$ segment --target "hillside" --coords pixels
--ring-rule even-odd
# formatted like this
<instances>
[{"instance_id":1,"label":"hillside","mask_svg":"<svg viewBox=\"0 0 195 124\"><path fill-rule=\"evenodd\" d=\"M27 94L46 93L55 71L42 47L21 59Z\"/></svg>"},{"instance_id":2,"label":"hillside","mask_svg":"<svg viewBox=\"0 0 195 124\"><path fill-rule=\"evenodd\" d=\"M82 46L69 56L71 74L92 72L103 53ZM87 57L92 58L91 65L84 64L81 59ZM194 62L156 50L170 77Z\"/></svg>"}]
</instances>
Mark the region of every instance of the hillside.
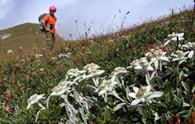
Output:
<instances>
[{"instance_id":1,"label":"hillside","mask_svg":"<svg viewBox=\"0 0 195 124\"><path fill-rule=\"evenodd\" d=\"M4 39L5 40L0 40L0 57L1 55L0 61L5 58L6 58L6 55L5 55L7 51L8 50L12 49L14 52L18 52L18 48L21 47L23 47L23 52L27 55L33 54L35 46L37 48L37 52L41 52L43 51L42 49L46 47L46 44L45 35L41 32L40 31L37 24L27 23L26 23L8 29L0 30L0 36L7 35L7 34L10 35L9 37ZM60 49L59 46L65 42L57 35L56 42L57 45L55 49Z\"/></svg>"},{"instance_id":2,"label":"hillside","mask_svg":"<svg viewBox=\"0 0 195 124\"><path fill-rule=\"evenodd\" d=\"M177 14L172 15L131 28L103 36L71 42L66 42L58 48L51 54L44 54L36 57L36 52L29 52L30 56L24 56L25 50L20 53L23 59L19 59L15 61L5 61L0 63L0 123L8 123L12 124L16 123L46 123L51 124L60 122L76 124L77 123L102 124L154 124L171 124L176 123L188 124L195 123L195 85L194 81L195 67L194 47L195 35L192 19L194 15L192 10L187 10ZM1 47L17 49L14 45L23 45L17 43L22 39L21 43L25 44L28 40L30 45L25 45L30 48L34 42L41 50L43 46L39 45L43 38L42 34L36 33L36 25L32 24L25 24L0 32L1 33L13 33L13 36L0 43ZM13 55L5 55L6 58L18 56L18 52Z\"/></svg>"}]
</instances>

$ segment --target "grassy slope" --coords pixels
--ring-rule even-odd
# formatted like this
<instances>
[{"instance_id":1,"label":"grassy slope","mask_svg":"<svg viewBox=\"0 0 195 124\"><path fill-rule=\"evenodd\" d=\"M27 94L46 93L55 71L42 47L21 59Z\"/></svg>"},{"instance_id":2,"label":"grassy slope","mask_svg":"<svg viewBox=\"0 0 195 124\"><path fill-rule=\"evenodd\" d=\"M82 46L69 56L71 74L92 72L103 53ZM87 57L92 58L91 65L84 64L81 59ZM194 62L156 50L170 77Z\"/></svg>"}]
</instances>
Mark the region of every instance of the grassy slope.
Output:
<instances>
[{"instance_id":1,"label":"grassy slope","mask_svg":"<svg viewBox=\"0 0 195 124\"><path fill-rule=\"evenodd\" d=\"M18 104L21 111L18 115L14 116L8 113L4 110L0 112L0 121L5 120L17 123L22 121L26 122L27 115L27 111L25 111L26 103L27 98L31 95L35 93L43 93L50 92L46 89L50 89L58 83L63 78L66 71L71 68L78 68L82 67L86 64L92 62L96 63L109 72L114 68L118 66L128 66L131 61L138 57L142 56L147 47L150 47L150 44L156 43L161 44L163 40L169 33L176 32L184 32L186 33L185 37L190 41L194 41L195 37L194 33L191 29L191 22L181 20L187 20L191 19L192 11L186 11L171 17L170 17L157 21L149 23L144 24L140 26L136 27L112 34L95 38L88 40L77 41L73 43L68 43L69 50L72 54L72 57L67 61L51 62L50 57L55 56L59 53L57 52L52 55L47 55L40 61L36 61L33 59L28 59L24 62L16 62L13 64L6 63L0 64L0 77L4 82L5 85L1 86L0 94L5 94L5 92L11 91L12 97L7 103L7 105L12 106ZM51 116L46 115L49 119L56 118L59 118L59 114L54 117L51 112ZM29 40L34 37L27 31L25 37L30 36ZM31 110L29 116L30 117L35 116L35 111ZM18 42L17 38L13 36L13 41ZM1 96L0 98L0 103L5 102ZM38 69L43 68L46 70L42 72ZM25 24L21 27L19 28L25 28ZM9 41L7 41L7 44L11 44ZM41 35L39 41L42 37ZM16 32L16 29L13 30ZM44 118L44 114L42 118Z\"/></svg>"},{"instance_id":2,"label":"grassy slope","mask_svg":"<svg viewBox=\"0 0 195 124\"><path fill-rule=\"evenodd\" d=\"M37 24L27 23L26 23L8 29L2 30L1 29L0 34L4 34L11 33L12 35L12 36L4 40L0 41L0 57L1 55L0 61L8 56L5 55L5 52L10 49L14 50L14 52L18 52L18 49L21 45L24 49L23 50L23 52L25 55L29 55L33 53L34 51L34 47L36 47L40 53L42 50L42 48L46 47L46 44L45 35L39 31L38 26ZM58 36L57 37L56 44L57 44L55 49L59 49L60 45L64 43L62 39ZM17 53L16 54L17 56Z\"/></svg>"}]
</instances>

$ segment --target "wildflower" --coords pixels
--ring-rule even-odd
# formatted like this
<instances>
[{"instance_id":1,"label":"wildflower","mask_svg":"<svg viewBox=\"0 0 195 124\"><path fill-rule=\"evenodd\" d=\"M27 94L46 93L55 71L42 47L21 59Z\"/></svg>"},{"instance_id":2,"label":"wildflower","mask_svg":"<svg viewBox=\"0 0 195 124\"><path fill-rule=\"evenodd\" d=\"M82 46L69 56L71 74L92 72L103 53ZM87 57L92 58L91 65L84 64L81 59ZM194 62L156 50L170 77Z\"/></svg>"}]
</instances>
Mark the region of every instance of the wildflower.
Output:
<instances>
[{"instance_id":1,"label":"wildflower","mask_svg":"<svg viewBox=\"0 0 195 124\"><path fill-rule=\"evenodd\" d=\"M107 93L108 91L112 91L113 87L118 84L116 81L109 79L111 80L103 80L101 84L100 83L100 87L99 96L100 96Z\"/></svg>"},{"instance_id":2,"label":"wildflower","mask_svg":"<svg viewBox=\"0 0 195 124\"><path fill-rule=\"evenodd\" d=\"M188 44L182 45L182 48L186 48L190 50L194 50L195 48L195 42L191 43L191 42L186 43Z\"/></svg>"},{"instance_id":3,"label":"wildflower","mask_svg":"<svg viewBox=\"0 0 195 124\"><path fill-rule=\"evenodd\" d=\"M104 73L106 71L104 70L97 70L101 67L93 63L92 63L90 64L89 64L83 67L83 70L87 72L85 73L87 74L83 75L82 76L83 81L84 79L88 79L95 76L98 76Z\"/></svg>"},{"instance_id":4,"label":"wildflower","mask_svg":"<svg viewBox=\"0 0 195 124\"><path fill-rule=\"evenodd\" d=\"M82 68L84 69L82 70L86 70L88 73L92 73L97 71L97 70L101 67L93 63L90 64L88 64Z\"/></svg>"},{"instance_id":5,"label":"wildflower","mask_svg":"<svg viewBox=\"0 0 195 124\"><path fill-rule=\"evenodd\" d=\"M63 58L66 57L66 54L61 53L57 56L61 59Z\"/></svg>"},{"instance_id":6,"label":"wildflower","mask_svg":"<svg viewBox=\"0 0 195 124\"><path fill-rule=\"evenodd\" d=\"M134 67L134 69L137 73L141 73L150 71L154 71L154 69L151 65L151 63L149 63L146 57L142 57L141 59L137 60L135 60L132 62L130 67ZM128 66L127 68L129 68Z\"/></svg>"},{"instance_id":7,"label":"wildflower","mask_svg":"<svg viewBox=\"0 0 195 124\"><path fill-rule=\"evenodd\" d=\"M119 99L119 100L124 101L123 99L119 97L120 96L116 93L115 88L115 86L119 85L119 82L115 81L115 79L113 76L112 78L108 80L104 79L101 83L98 88L99 92L98 95L100 96L104 96L104 101L107 102L107 95L109 94L114 96Z\"/></svg>"},{"instance_id":8,"label":"wildflower","mask_svg":"<svg viewBox=\"0 0 195 124\"><path fill-rule=\"evenodd\" d=\"M187 60L189 57L191 59L194 53L194 51L188 51L184 52L179 50L177 51L176 52L171 54L172 58L173 58L172 61L179 61L179 64L181 64Z\"/></svg>"},{"instance_id":9,"label":"wildflower","mask_svg":"<svg viewBox=\"0 0 195 124\"><path fill-rule=\"evenodd\" d=\"M9 101L7 100L11 99L12 94L10 90L6 90L3 95L3 99L6 101Z\"/></svg>"},{"instance_id":10,"label":"wildflower","mask_svg":"<svg viewBox=\"0 0 195 124\"><path fill-rule=\"evenodd\" d=\"M5 107L5 110L10 113L13 113L14 111L14 107L12 106L9 106Z\"/></svg>"},{"instance_id":11,"label":"wildflower","mask_svg":"<svg viewBox=\"0 0 195 124\"><path fill-rule=\"evenodd\" d=\"M61 97L66 93L72 92L71 91L71 87L74 83L70 81L65 81L67 80L63 81L62 81L56 86L50 91L52 91L48 98L46 100L46 107L49 108L49 101L51 96L61 96Z\"/></svg>"},{"instance_id":12,"label":"wildflower","mask_svg":"<svg viewBox=\"0 0 195 124\"><path fill-rule=\"evenodd\" d=\"M176 33L172 32L174 33L168 35L169 40L166 41L163 46L165 46L171 42L172 41L178 41L176 40L181 41L185 40L184 39L184 33Z\"/></svg>"},{"instance_id":13,"label":"wildflower","mask_svg":"<svg viewBox=\"0 0 195 124\"><path fill-rule=\"evenodd\" d=\"M44 94L39 94L41 95L35 94L31 96L27 101L28 104L26 109L28 110L33 104L39 103L39 100L44 99ZM40 103L39 106L43 107Z\"/></svg>"},{"instance_id":14,"label":"wildflower","mask_svg":"<svg viewBox=\"0 0 195 124\"><path fill-rule=\"evenodd\" d=\"M155 68L158 69L160 65L160 71L162 68L162 66L164 62L169 62L169 58L166 56L166 52L165 52L160 49L156 49L158 50L151 49L151 51L145 54L146 58L148 58L150 61L151 59L150 64L153 64L154 63Z\"/></svg>"},{"instance_id":15,"label":"wildflower","mask_svg":"<svg viewBox=\"0 0 195 124\"><path fill-rule=\"evenodd\" d=\"M150 60L151 58L155 57L154 53L152 52L147 52L146 54L145 52L145 57Z\"/></svg>"},{"instance_id":16,"label":"wildflower","mask_svg":"<svg viewBox=\"0 0 195 124\"><path fill-rule=\"evenodd\" d=\"M54 96L61 96L62 95L66 92L67 93L71 91L71 87L73 84L77 84L76 83L72 81L68 81L64 80L66 81L62 81L56 86L52 89L52 93L49 95Z\"/></svg>"},{"instance_id":17,"label":"wildflower","mask_svg":"<svg viewBox=\"0 0 195 124\"><path fill-rule=\"evenodd\" d=\"M155 119L154 120L156 121L160 119L160 118L157 112L154 113Z\"/></svg>"},{"instance_id":18,"label":"wildflower","mask_svg":"<svg viewBox=\"0 0 195 124\"><path fill-rule=\"evenodd\" d=\"M155 98L161 97L163 94L162 92L158 91L152 92L151 90L151 86L149 86L143 87L145 86L141 87L140 89L136 87L133 87L133 91L135 91L128 94L128 95L133 98L136 99L132 101L131 105L136 105L140 103L141 102L151 102L152 99Z\"/></svg>"},{"instance_id":19,"label":"wildflower","mask_svg":"<svg viewBox=\"0 0 195 124\"><path fill-rule=\"evenodd\" d=\"M113 75L117 75L127 73L127 70L123 67L116 67L112 73Z\"/></svg>"},{"instance_id":20,"label":"wildflower","mask_svg":"<svg viewBox=\"0 0 195 124\"><path fill-rule=\"evenodd\" d=\"M13 52L13 50L11 49L7 51L7 54L12 54Z\"/></svg>"},{"instance_id":21,"label":"wildflower","mask_svg":"<svg viewBox=\"0 0 195 124\"><path fill-rule=\"evenodd\" d=\"M35 54L35 58L38 59L44 56L41 54Z\"/></svg>"},{"instance_id":22,"label":"wildflower","mask_svg":"<svg viewBox=\"0 0 195 124\"><path fill-rule=\"evenodd\" d=\"M11 95L4 95L3 98L6 102L7 101L11 98Z\"/></svg>"},{"instance_id":23,"label":"wildflower","mask_svg":"<svg viewBox=\"0 0 195 124\"><path fill-rule=\"evenodd\" d=\"M180 40L184 40L184 33L176 33L172 32L174 33L168 35L169 38L173 38L170 40L172 40L176 41L178 36L180 42Z\"/></svg>"},{"instance_id":24,"label":"wildflower","mask_svg":"<svg viewBox=\"0 0 195 124\"><path fill-rule=\"evenodd\" d=\"M66 91L66 87L62 86L56 86L52 89L52 93L49 95L54 96L59 96L65 93Z\"/></svg>"},{"instance_id":25,"label":"wildflower","mask_svg":"<svg viewBox=\"0 0 195 124\"><path fill-rule=\"evenodd\" d=\"M145 55L147 59L148 57L149 60L153 58L157 58L159 60L165 61L169 61L168 57L166 57L166 52L162 51L164 50L158 49L157 50L151 49L151 51L146 53Z\"/></svg>"},{"instance_id":26,"label":"wildflower","mask_svg":"<svg viewBox=\"0 0 195 124\"><path fill-rule=\"evenodd\" d=\"M60 53L58 56L58 58L62 59L66 58L70 58L71 53L69 52L66 54Z\"/></svg>"},{"instance_id":27,"label":"wildflower","mask_svg":"<svg viewBox=\"0 0 195 124\"><path fill-rule=\"evenodd\" d=\"M76 77L80 76L85 73L85 71L79 70L77 67L76 69L72 69L68 70L67 75L71 77L69 78Z\"/></svg>"}]
</instances>

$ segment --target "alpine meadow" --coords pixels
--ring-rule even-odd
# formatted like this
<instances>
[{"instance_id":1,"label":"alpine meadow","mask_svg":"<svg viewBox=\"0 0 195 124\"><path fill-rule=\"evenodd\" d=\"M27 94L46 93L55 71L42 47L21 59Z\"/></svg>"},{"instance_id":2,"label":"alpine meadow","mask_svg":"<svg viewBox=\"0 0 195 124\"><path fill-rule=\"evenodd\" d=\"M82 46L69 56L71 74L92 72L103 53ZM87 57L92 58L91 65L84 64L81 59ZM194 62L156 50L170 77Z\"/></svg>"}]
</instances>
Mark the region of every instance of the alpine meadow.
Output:
<instances>
[{"instance_id":1,"label":"alpine meadow","mask_svg":"<svg viewBox=\"0 0 195 124\"><path fill-rule=\"evenodd\" d=\"M194 54L195 46L195 12L191 9L185 9L178 13L173 12L169 16L161 18L112 33L93 37L82 37L81 39L72 41L66 41L58 35L56 35L56 42L52 53L47 51L45 38L43 33L38 29L38 25L33 23L27 23L6 29L0 31L0 102L0 124L34 124L38 123L43 124L195 124L195 58Z\"/></svg>"}]
</instances>

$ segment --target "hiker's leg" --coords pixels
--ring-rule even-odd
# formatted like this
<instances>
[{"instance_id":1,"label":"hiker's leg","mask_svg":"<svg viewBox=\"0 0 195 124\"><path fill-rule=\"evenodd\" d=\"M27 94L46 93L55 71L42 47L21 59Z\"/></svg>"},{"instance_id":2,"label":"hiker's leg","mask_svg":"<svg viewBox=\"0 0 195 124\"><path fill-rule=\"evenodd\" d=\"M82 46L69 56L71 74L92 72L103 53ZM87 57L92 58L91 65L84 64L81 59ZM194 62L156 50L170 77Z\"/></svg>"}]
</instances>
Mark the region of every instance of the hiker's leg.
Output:
<instances>
[{"instance_id":1,"label":"hiker's leg","mask_svg":"<svg viewBox=\"0 0 195 124\"><path fill-rule=\"evenodd\" d=\"M47 46L49 51L51 52L53 50L55 41L55 37L53 33L47 33L47 37L48 35L47 40Z\"/></svg>"},{"instance_id":2,"label":"hiker's leg","mask_svg":"<svg viewBox=\"0 0 195 124\"><path fill-rule=\"evenodd\" d=\"M53 50L55 43L55 34L53 33L51 33L51 50Z\"/></svg>"},{"instance_id":3,"label":"hiker's leg","mask_svg":"<svg viewBox=\"0 0 195 124\"><path fill-rule=\"evenodd\" d=\"M48 34L50 33L46 31L43 31L43 33L44 33L46 38L49 38Z\"/></svg>"},{"instance_id":4,"label":"hiker's leg","mask_svg":"<svg viewBox=\"0 0 195 124\"><path fill-rule=\"evenodd\" d=\"M48 52L49 51L51 51L50 48L51 41L51 37L49 32L45 32L46 40L46 44Z\"/></svg>"}]
</instances>

